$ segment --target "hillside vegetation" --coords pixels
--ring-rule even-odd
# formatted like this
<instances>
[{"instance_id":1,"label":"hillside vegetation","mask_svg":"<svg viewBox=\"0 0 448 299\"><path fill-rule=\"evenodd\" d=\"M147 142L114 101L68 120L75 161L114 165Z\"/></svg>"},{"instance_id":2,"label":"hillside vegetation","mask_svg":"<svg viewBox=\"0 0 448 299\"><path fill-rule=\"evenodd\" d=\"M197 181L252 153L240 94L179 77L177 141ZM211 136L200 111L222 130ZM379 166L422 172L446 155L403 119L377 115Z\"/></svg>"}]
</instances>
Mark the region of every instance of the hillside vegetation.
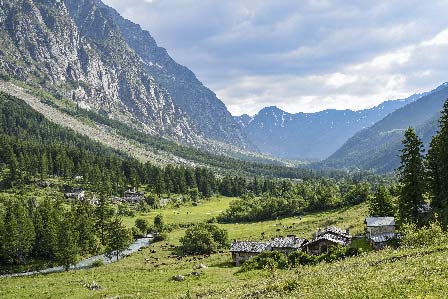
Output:
<instances>
[{"instance_id":1,"label":"hillside vegetation","mask_svg":"<svg viewBox=\"0 0 448 299\"><path fill-rule=\"evenodd\" d=\"M332 263L321 263L315 266L303 266L294 270L254 271L239 274L239 267L234 267L231 263L231 255L227 252L215 254L208 257L188 257L181 260L170 257L173 250L165 244L177 245L185 230L176 228L168 236L168 241L157 243L117 263L87 270L19 278L0 278L0 298L25 298L34 297L59 298L65 297L76 298L276 298L411 298L417 297L444 298L445 286L448 282L446 260L448 256L448 247L426 247L395 250L390 249L379 252L374 252ZM327 225L336 225L340 227L351 227L354 234L363 232L363 220L367 213L366 205L360 205L352 208L305 215L301 219L289 218L281 220L243 224L226 224L221 226L228 230L230 239L259 239L261 232L266 232L266 238L292 233L309 238L317 228ZM164 215L167 224L195 222L215 215L227 207L231 199L214 199L198 207L167 208L138 216L152 220L159 212ZM198 277L188 276L185 281L173 281L172 277L179 274L185 275L194 271L203 273ZM101 286L101 290L89 290L86 286L95 282ZM199 263L206 265L206 269L192 270ZM282 228L294 224L294 230L287 231ZM145 263L145 259L149 259L150 263Z\"/></svg>"}]
</instances>

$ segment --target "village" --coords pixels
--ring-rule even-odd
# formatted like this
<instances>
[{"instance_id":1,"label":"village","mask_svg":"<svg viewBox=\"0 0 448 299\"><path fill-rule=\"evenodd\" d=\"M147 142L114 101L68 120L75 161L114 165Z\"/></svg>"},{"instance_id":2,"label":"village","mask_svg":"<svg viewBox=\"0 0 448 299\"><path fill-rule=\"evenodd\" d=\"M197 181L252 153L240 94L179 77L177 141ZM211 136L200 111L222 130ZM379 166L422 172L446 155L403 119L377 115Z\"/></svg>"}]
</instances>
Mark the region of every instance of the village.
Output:
<instances>
[{"instance_id":1,"label":"village","mask_svg":"<svg viewBox=\"0 0 448 299\"><path fill-rule=\"evenodd\" d=\"M319 255L327 253L331 246L341 246L346 247L350 245L354 239L366 238L375 250L383 249L389 241L400 237L395 231L395 217L369 217L365 219L365 235L351 236L348 229L344 230L337 227L332 226L322 229L318 229L311 240L291 235L284 237L276 237L269 241L233 241L231 245L230 250L234 264L238 267L247 260L264 252L273 251L281 252L287 256L296 251L303 251L310 255Z\"/></svg>"}]
</instances>

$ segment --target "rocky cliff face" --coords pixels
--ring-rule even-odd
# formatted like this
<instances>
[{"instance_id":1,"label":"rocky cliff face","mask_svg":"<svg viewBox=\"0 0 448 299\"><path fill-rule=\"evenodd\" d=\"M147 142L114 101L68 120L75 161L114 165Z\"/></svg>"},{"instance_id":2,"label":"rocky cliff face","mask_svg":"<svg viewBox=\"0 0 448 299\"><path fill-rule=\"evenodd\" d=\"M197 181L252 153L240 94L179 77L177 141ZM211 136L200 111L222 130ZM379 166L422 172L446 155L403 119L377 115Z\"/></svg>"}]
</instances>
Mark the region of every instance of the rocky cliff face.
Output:
<instances>
[{"instance_id":1,"label":"rocky cliff face","mask_svg":"<svg viewBox=\"0 0 448 299\"><path fill-rule=\"evenodd\" d=\"M225 116L227 111L223 103L217 99L211 100L197 92L199 82L189 70L176 64L163 49L157 47L155 42L147 32L135 30L138 26L123 19L113 10L96 0L0 0L0 75L24 81L30 85L47 89L60 98L65 97L71 99L83 108L92 109L106 113L112 117L128 123L136 123L145 130L154 134L193 144L204 136L235 144L242 147L246 146L243 136L233 120L228 122L205 112L214 109ZM203 112L202 118L198 118L196 113ZM179 81L166 79L180 77ZM165 69L158 72L154 70L160 67Z\"/></svg>"},{"instance_id":2,"label":"rocky cliff face","mask_svg":"<svg viewBox=\"0 0 448 299\"><path fill-rule=\"evenodd\" d=\"M108 17L110 17L118 27L123 37L131 48L143 59L146 69L162 86L168 90L174 101L182 110L186 112L202 132L208 137L216 140L238 145L244 148L252 148L245 136L232 117L225 106L212 91L203 85L189 69L177 63L172 59L164 48L159 47L148 31L142 30L140 26L129 21L120 16L116 11L104 5L101 5Z\"/></svg>"}]
</instances>

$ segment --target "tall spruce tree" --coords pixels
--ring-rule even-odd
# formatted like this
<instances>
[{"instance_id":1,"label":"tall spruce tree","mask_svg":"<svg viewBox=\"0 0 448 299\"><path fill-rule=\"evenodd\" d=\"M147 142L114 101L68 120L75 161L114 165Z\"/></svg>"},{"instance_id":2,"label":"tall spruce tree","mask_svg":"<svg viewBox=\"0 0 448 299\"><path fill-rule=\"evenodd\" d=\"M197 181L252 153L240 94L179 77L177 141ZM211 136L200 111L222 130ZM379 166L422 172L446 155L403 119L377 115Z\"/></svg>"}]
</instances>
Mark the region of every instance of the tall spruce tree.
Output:
<instances>
[{"instance_id":1,"label":"tall spruce tree","mask_svg":"<svg viewBox=\"0 0 448 299\"><path fill-rule=\"evenodd\" d=\"M71 212L66 212L65 214L59 223L58 230L58 239L56 256L56 260L67 270L68 270L70 266L75 264L78 259L78 253L79 253L77 241L78 239L78 234L74 227L75 220Z\"/></svg>"},{"instance_id":2,"label":"tall spruce tree","mask_svg":"<svg viewBox=\"0 0 448 299\"><path fill-rule=\"evenodd\" d=\"M442 225L445 230L448 228L448 99L444 105L439 122L439 130L431 142L427 157L428 173L430 189L431 189L432 200L431 204L437 213Z\"/></svg>"},{"instance_id":3,"label":"tall spruce tree","mask_svg":"<svg viewBox=\"0 0 448 299\"><path fill-rule=\"evenodd\" d=\"M425 169L423 157L424 150L423 145L413 129L409 128L405 133L403 141L403 148L400 155L401 161L400 167L398 168L399 180L401 186L398 206L401 223L413 223L420 224L419 214L418 209L419 205L425 203L424 196L426 190L425 173Z\"/></svg>"}]
</instances>

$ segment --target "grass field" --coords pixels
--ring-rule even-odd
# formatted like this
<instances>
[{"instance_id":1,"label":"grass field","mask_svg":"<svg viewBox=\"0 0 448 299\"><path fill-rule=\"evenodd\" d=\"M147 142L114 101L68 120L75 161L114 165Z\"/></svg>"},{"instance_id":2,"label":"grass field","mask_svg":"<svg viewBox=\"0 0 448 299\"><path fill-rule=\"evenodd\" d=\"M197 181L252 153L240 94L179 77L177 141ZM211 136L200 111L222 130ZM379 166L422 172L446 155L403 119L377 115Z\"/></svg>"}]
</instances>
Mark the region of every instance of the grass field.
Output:
<instances>
[{"instance_id":1,"label":"grass field","mask_svg":"<svg viewBox=\"0 0 448 299\"><path fill-rule=\"evenodd\" d=\"M7 298L446 298L445 290L448 283L448 248L444 247L375 252L329 264L323 263L316 266L308 266L293 270L261 271L238 273L239 268L232 265L230 253L215 254L209 257L191 257L180 260L171 257L172 245L176 245L183 234L183 228L170 232L168 241L155 244L117 263L87 270L19 278L0 278L0 298ZM363 221L366 214L366 206L362 204L351 208L306 215L301 218L291 218L255 223L221 225L228 230L230 239L260 239L261 232L265 232L267 237L278 235L293 234L308 237L318 228L327 225L334 225L350 229L354 235L363 231ZM167 208L136 216L152 220L155 215L162 214L166 223L188 223L206 220L225 209L234 198L215 198L196 207L187 206L176 209ZM84 286L96 281L103 289L94 291ZM172 277L179 274L187 276L186 280L181 282L173 281ZM199 262L209 267L201 270L192 270ZM187 274L196 271L203 273L198 278ZM127 219L126 223L132 226L134 219ZM151 263L145 263L145 259L149 259Z\"/></svg>"}]
</instances>

